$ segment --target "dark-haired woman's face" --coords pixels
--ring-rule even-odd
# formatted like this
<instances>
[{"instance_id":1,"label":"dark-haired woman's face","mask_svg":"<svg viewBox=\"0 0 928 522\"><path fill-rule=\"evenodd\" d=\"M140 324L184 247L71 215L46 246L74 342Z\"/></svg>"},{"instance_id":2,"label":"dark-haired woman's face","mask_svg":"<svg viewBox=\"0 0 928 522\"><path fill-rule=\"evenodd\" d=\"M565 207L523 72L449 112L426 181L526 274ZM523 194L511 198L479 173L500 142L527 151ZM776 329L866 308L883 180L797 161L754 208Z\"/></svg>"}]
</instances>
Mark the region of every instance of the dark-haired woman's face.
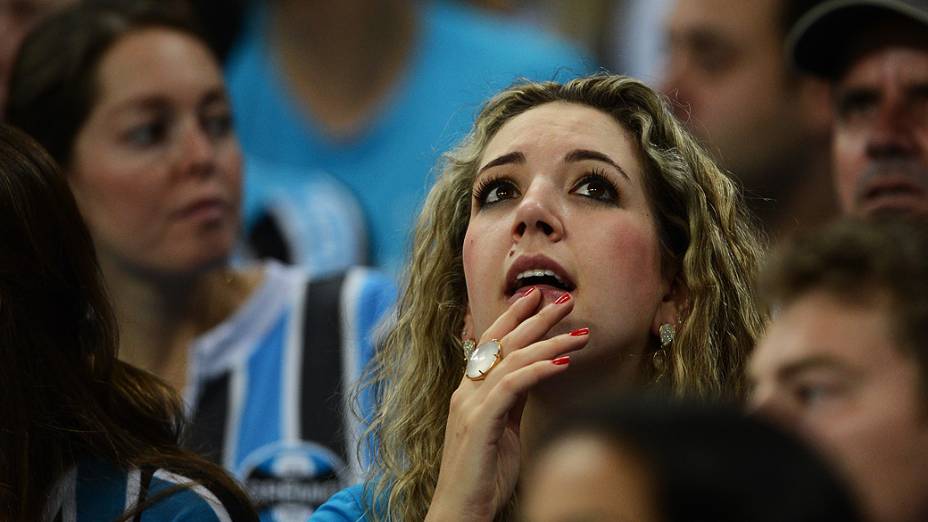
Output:
<instances>
[{"instance_id":1,"label":"dark-haired woman's face","mask_svg":"<svg viewBox=\"0 0 928 522\"><path fill-rule=\"evenodd\" d=\"M97 73L98 100L75 141L74 159L69 167L69 180L94 237L103 266L116 264L130 270L169 274L192 273L223 263L233 247L238 229L241 176L241 155L232 127L230 110L219 66L201 41L168 29L147 29L130 34L115 44L102 58Z\"/></svg>"}]
</instances>

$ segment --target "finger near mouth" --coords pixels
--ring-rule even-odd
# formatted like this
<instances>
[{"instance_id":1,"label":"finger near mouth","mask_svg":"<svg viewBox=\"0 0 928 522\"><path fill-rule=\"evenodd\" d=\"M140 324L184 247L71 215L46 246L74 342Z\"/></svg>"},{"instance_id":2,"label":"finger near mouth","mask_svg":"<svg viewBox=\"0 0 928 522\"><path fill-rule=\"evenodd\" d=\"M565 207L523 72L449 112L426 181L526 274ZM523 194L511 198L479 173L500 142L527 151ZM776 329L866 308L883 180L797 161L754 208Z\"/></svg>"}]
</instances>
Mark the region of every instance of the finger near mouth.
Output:
<instances>
[{"instance_id":1,"label":"finger near mouth","mask_svg":"<svg viewBox=\"0 0 928 522\"><path fill-rule=\"evenodd\" d=\"M542 305L546 305L552 303L568 291L561 287L544 284L535 284L522 287L512 293L508 300L511 303L519 299L531 288L533 288L542 294ZM575 295L577 289L574 289L570 294Z\"/></svg>"}]
</instances>

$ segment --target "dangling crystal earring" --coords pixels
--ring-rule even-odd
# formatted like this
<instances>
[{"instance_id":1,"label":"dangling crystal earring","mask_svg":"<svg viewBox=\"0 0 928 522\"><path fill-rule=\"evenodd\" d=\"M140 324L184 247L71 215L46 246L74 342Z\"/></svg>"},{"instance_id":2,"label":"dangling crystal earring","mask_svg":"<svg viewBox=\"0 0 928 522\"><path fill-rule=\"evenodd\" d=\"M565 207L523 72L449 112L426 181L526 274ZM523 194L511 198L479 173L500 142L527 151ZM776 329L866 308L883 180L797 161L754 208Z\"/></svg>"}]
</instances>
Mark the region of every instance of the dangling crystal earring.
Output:
<instances>
[{"instance_id":1,"label":"dangling crystal earring","mask_svg":"<svg viewBox=\"0 0 928 522\"><path fill-rule=\"evenodd\" d=\"M674 340L676 333L675 328L671 323L665 323L659 326L659 335L661 347L665 348L671 344Z\"/></svg>"},{"instance_id":2,"label":"dangling crystal earring","mask_svg":"<svg viewBox=\"0 0 928 522\"><path fill-rule=\"evenodd\" d=\"M664 376L667 369L668 348L673 343L676 332L674 326L669 323L665 323L659 326L659 338L661 347L654 352L652 356L652 364L656 375L655 382L661 381Z\"/></svg>"},{"instance_id":3,"label":"dangling crystal earring","mask_svg":"<svg viewBox=\"0 0 928 522\"><path fill-rule=\"evenodd\" d=\"M652 363L655 373L655 382L659 382L663 377L666 371L667 361L667 353L664 348L660 348L652 354Z\"/></svg>"}]
</instances>

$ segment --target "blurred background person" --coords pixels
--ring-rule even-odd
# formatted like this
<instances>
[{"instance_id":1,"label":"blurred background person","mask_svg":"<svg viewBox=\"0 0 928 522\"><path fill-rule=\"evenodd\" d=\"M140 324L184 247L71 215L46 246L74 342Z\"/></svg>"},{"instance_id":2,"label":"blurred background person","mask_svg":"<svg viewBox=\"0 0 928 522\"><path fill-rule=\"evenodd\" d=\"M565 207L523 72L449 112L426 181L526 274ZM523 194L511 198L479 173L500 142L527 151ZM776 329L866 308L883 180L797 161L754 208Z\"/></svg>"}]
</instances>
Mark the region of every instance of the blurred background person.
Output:
<instances>
[{"instance_id":1,"label":"blurred background person","mask_svg":"<svg viewBox=\"0 0 928 522\"><path fill-rule=\"evenodd\" d=\"M7 95L7 87L10 71L21 41L32 27L43 18L57 9L71 3L76 0L0 0L0 120L3 115L2 108L5 104Z\"/></svg>"},{"instance_id":2,"label":"blurred background person","mask_svg":"<svg viewBox=\"0 0 928 522\"><path fill-rule=\"evenodd\" d=\"M21 42L30 29L45 17L59 9L73 3L78 0L1 0L0 5L0 112L5 104L9 73ZM194 12L202 19L208 20L209 39L221 57L227 52L233 38L241 23L240 14L243 9L242 4L247 0L164 0L178 4L188 3ZM104 3L108 0L81 0ZM116 3L120 0L109 0Z\"/></svg>"},{"instance_id":3,"label":"blurred background person","mask_svg":"<svg viewBox=\"0 0 928 522\"><path fill-rule=\"evenodd\" d=\"M367 261L368 235L362 212L356 198L342 184L320 172L296 192L264 190L266 186L287 185L282 182L255 184L256 179L306 179L302 172L248 157L244 165L243 213L251 231L238 248L236 257L242 262L248 262L256 258L271 257L298 264L311 276L327 276ZM76 0L0 0L0 121L5 103L10 69L22 39L35 24L58 9L71 4ZM197 19L204 39L219 59L224 61L237 40L243 25L248 0L162 0L163 4L186 12ZM119 5L125 0L80 0L84 4Z\"/></svg>"},{"instance_id":4,"label":"blurred background person","mask_svg":"<svg viewBox=\"0 0 928 522\"><path fill-rule=\"evenodd\" d=\"M121 331L120 357L160 377L183 394L192 422L189 446L231 470L244 481L264 516L305 517L333 491L353 480L355 435L360 428L345 410L343 388L350 385L373 350L371 331L392 300L392 287L385 278L359 268L323 279L308 278L302 271L273 263L235 269L227 263L238 237L241 157L219 64L187 19L163 9L162 4L123 1L107 6L79 4L60 11L43 21L24 41L12 74L8 111L9 120L29 132L60 162L90 229Z\"/></svg>"},{"instance_id":5,"label":"blurred background person","mask_svg":"<svg viewBox=\"0 0 928 522\"><path fill-rule=\"evenodd\" d=\"M754 384L752 404L761 412L799 431L824 450L846 473L872 522L912 522L928 520L928 334L928 236L922 223L872 223L849 220L799 238L785 246L766 273L767 294L776 314L751 359L750 374Z\"/></svg>"},{"instance_id":6,"label":"blurred background person","mask_svg":"<svg viewBox=\"0 0 928 522\"><path fill-rule=\"evenodd\" d=\"M765 422L721 406L632 396L623 398L610 397L557 420L544 437L523 486L521 504L525 522L785 522L860 521L848 491L822 459L798 441Z\"/></svg>"},{"instance_id":7,"label":"blurred background person","mask_svg":"<svg viewBox=\"0 0 928 522\"><path fill-rule=\"evenodd\" d=\"M869 216L884 213L905 213L928 214L928 2L921 0L892 0L876 1L827 1L796 23L790 37L790 52L799 68L829 81L835 91L832 154L834 184L842 211L848 214Z\"/></svg>"},{"instance_id":8,"label":"blurred background person","mask_svg":"<svg viewBox=\"0 0 928 522\"><path fill-rule=\"evenodd\" d=\"M830 218L835 212L828 168L830 109L826 84L817 79L796 73L785 58L785 35L796 19L818 0L677 0L667 20L668 57L662 88L676 103L677 114L724 167L740 179L746 190L747 200L774 238L795 229L813 226Z\"/></svg>"},{"instance_id":9,"label":"blurred background person","mask_svg":"<svg viewBox=\"0 0 928 522\"><path fill-rule=\"evenodd\" d=\"M64 178L53 161L31 138L5 125L0 125L0 376L4 389L0 403L0 517L4 520L97 520L134 519L188 521L258 520L244 494L222 470L178 446L183 424L181 403L170 387L150 374L117 359L118 337L114 313L107 299L92 240Z\"/></svg>"},{"instance_id":10,"label":"blurred background person","mask_svg":"<svg viewBox=\"0 0 928 522\"><path fill-rule=\"evenodd\" d=\"M613 5L608 33L604 37L602 60L611 70L639 78L653 85L657 84L660 80L666 53L666 38L663 32L664 20L676 0L616 0L609 3Z\"/></svg>"},{"instance_id":11,"label":"blurred background person","mask_svg":"<svg viewBox=\"0 0 928 522\"><path fill-rule=\"evenodd\" d=\"M244 220L249 230L262 219L260 192L296 208L309 208L301 201L304 185L320 175L334 177L358 199L370 242L369 262L395 275L400 272L417 209L432 181L431 169L441 153L462 136L485 98L521 78L545 80L575 76L590 71L594 66L578 51L531 26L500 19L460 2L397 0L374 2L351 0L336 2L301 0L270 0L254 2L242 35L229 60L226 72L244 151L255 160L290 170L288 175L256 174L253 193L259 200L254 210L248 209ZM276 229L297 228L277 220ZM308 240L292 234L290 242Z\"/></svg>"}]
</instances>

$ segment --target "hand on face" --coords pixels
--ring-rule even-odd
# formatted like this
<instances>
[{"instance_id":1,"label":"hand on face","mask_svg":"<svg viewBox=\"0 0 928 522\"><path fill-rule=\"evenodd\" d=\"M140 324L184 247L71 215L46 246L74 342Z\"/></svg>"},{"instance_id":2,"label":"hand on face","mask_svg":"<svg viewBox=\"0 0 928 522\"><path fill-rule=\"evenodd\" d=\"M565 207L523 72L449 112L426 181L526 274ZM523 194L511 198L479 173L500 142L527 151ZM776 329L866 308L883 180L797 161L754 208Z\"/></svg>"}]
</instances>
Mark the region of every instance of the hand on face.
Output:
<instances>
[{"instance_id":1,"label":"hand on face","mask_svg":"<svg viewBox=\"0 0 928 522\"><path fill-rule=\"evenodd\" d=\"M463 377L451 400L444 442L440 472L428 519L435 520L491 520L512 495L519 475L521 449L520 424L527 393L540 382L567 370L569 363L567 353L580 349L587 343L589 331L582 328L546 339L547 332L573 310L573 299L566 293L553 303L543 306L542 293L530 286L528 291L518 299L485 331L477 345L498 338L502 348L501 359L479 382Z\"/></svg>"}]
</instances>

